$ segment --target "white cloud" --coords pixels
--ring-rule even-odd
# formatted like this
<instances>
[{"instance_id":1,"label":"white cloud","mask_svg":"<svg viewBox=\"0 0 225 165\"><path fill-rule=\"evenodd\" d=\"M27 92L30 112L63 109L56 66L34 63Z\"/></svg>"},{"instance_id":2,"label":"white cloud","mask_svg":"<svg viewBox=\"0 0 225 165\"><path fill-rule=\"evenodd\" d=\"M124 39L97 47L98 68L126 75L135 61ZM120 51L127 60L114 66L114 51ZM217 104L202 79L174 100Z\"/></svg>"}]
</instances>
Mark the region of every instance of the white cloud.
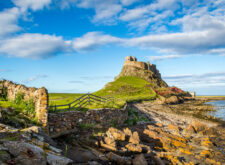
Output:
<instances>
[{"instance_id":1,"label":"white cloud","mask_svg":"<svg viewBox=\"0 0 225 165\"><path fill-rule=\"evenodd\" d=\"M156 10L160 10L169 9L171 12L179 7L176 5L177 1L175 0L159 0L155 2L148 5L143 6L134 8L134 9L127 10L123 13L121 14L120 19L124 21L129 21L138 19L142 19L148 17L152 15L152 12L155 15ZM159 13L157 12L157 14L161 14Z\"/></svg>"},{"instance_id":2,"label":"white cloud","mask_svg":"<svg viewBox=\"0 0 225 165\"><path fill-rule=\"evenodd\" d=\"M59 53L68 51L70 45L70 41L65 41L60 37L48 35L36 34L24 34L11 38L3 40L5 41L0 42L0 52L4 54L6 54L11 57L29 58L36 59L50 57Z\"/></svg>"},{"instance_id":3,"label":"white cloud","mask_svg":"<svg viewBox=\"0 0 225 165\"><path fill-rule=\"evenodd\" d=\"M140 1L142 0L120 0L121 2L124 6L128 6L136 2Z\"/></svg>"},{"instance_id":4,"label":"white cloud","mask_svg":"<svg viewBox=\"0 0 225 165\"><path fill-rule=\"evenodd\" d=\"M13 2L14 4L22 9L22 11L25 11L30 8L31 9L34 11L42 9L46 6L50 4L51 2L51 0L13 0Z\"/></svg>"},{"instance_id":5,"label":"white cloud","mask_svg":"<svg viewBox=\"0 0 225 165\"><path fill-rule=\"evenodd\" d=\"M225 85L225 72L216 72L214 73L210 73L198 74L180 75L164 76L163 79L171 85L175 85L185 87L208 86L216 86Z\"/></svg>"},{"instance_id":6,"label":"white cloud","mask_svg":"<svg viewBox=\"0 0 225 165\"><path fill-rule=\"evenodd\" d=\"M167 49L168 50L172 53L185 54L194 54L205 53L209 53L211 49L225 48L225 30L218 31L214 30L209 30L211 31L195 31L191 32L175 33L166 34L154 35L149 35L141 37L133 38L127 41L125 44L129 46L135 46L145 48L155 48L159 50Z\"/></svg>"},{"instance_id":7,"label":"white cloud","mask_svg":"<svg viewBox=\"0 0 225 165\"><path fill-rule=\"evenodd\" d=\"M3 10L5 11L0 12L0 37L2 37L18 31L21 29L17 24L17 21L20 16L20 12L18 8L14 7L14 8Z\"/></svg>"},{"instance_id":8,"label":"white cloud","mask_svg":"<svg viewBox=\"0 0 225 165\"><path fill-rule=\"evenodd\" d=\"M75 38L73 42L73 48L78 51L88 51L93 50L100 46L108 44L117 43L123 42L122 41L122 39L108 35L98 32L90 32L79 38Z\"/></svg>"},{"instance_id":9,"label":"white cloud","mask_svg":"<svg viewBox=\"0 0 225 165\"><path fill-rule=\"evenodd\" d=\"M161 27L160 26L165 18L167 18L174 15L173 14L170 10L169 10L167 10L159 14L157 14L153 16L149 16L148 18L144 19L142 19L129 23L129 26L133 28L137 28L139 31L144 30L151 24L155 24L151 27L151 31L154 27L154 31L160 31L157 29ZM164 29L165 31L165 27L164 25Z\"/></svg>"},{"instance_id":10,"label":"white cloud","mask_svg":"<svg viewBox=\"0 0 225 165\"><path fill-rule=\"evenodd\" d=\"M28 83L38 80L38 79L47 78L48 76L44 74L39 74L41 75L37 75L33 77L31 77L28 79L21 82L23 83Z\"/></svg>"},{"instance_id":11,"label":"white cloud","mask_svg":"<svg viewBox=\"0 0 225 165\"><path fill-rule=\"evenodd\" d=\"M122 10L122 5L118 3L120 2L117 0L82 0L81 2L80 0L78 4L77 2L77 7L88 9L93 9L95 10L95 14L92 20L95 23L99 23L112 24L115 20L116 15Z\"/></svg>"},{"instance_id":12,"label":"white cloud","mask_svg":"<svg viewBox=\"0 0 225 165\"><path fill-rule=\"evenodd\" d=\"M181 55L163 55L159 56L147 56L146 58L150 60L151 61L159 61L169 59L174 59L182 57Z\"/></svg>"}]
</instances>

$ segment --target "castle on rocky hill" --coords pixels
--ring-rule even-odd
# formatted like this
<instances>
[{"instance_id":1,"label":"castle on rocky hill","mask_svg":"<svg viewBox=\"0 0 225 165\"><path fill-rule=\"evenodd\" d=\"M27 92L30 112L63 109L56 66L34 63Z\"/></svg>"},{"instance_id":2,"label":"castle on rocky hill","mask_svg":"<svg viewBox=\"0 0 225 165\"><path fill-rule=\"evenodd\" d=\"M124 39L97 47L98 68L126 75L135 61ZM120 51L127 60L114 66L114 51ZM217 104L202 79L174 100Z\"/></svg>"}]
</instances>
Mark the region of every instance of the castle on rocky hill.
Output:
<instances>
[{"instance_id":1,"label":"castle on rocky hill","mask_svg":"<svg viewBox=\"0 0 225 165\"><path fill-rule=\"evenodd\" d=\"M131 66L146 70L151 71L156 75L157 75L157 77L161 78L161 75L154 64L150 64L148 60L146 64L146 62L137 61L137 58L133 56L127 56L125 59L124 66Z\"/></svg>"},{"instance_id":2,"label":"castle on rocky hill","mask_svg":"<svg viewBox=\"0 0 225 165\"><path fill-rule=\"evenodd\" d=\"M162 80L160 72L157 70L156 65L152 64L151 64L148 62L141 62L136 60L138 59L133 56L127 56L125 59L124 65L122 70L120 74L116 77L116 79L122 76L135 76L144 79L149 82L153 84L153 86L158 87L168 87L168 85Z\"/></svg>"}]
</instances>

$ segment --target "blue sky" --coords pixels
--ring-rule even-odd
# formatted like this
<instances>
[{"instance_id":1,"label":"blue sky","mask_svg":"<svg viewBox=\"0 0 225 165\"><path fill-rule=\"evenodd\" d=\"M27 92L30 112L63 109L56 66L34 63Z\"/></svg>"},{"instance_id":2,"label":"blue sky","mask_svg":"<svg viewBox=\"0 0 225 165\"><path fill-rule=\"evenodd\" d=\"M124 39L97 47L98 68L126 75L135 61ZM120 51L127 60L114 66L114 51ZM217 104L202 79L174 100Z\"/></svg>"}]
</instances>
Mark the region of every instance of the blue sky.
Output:
<instances>
[{"instance_id":1,"label":"blue sky","mask_svg":"<svg viewBox=\"0 0 225 165\"><path fill-rule=\"evenodd\" d=\"M225 0L128 0L34 0L0 0L0 78L7 79L30 86L40 87L44 86L51 92L91 92L101 89L107 82L112 81L122 68L125 57L130 55L135 56L141 61L147 61L156 64L161 73L164 80L171 86L175 85L185 90L192 91L196 91L198 95L225 95Z\"/></svg>"}]
</instances>

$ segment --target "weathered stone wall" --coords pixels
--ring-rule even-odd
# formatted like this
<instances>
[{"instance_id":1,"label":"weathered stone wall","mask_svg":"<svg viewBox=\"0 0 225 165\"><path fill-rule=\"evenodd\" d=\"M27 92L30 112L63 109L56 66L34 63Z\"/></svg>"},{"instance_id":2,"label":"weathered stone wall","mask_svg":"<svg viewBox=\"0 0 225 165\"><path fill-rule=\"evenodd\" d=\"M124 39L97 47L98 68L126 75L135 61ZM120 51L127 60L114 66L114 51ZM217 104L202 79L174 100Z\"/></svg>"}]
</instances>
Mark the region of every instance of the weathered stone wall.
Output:
<instances>
[{"instance_id":1,"label":"weathered stone wall","mask_svg":"<svg viewBox=\"0 0 225 165\"><path fill-rule=\"evenodd\" d=\"M47 111L48 105L48 93L47 89L43 87L41 88L29 88L25 86L20 84L16 84L10 81L4 80L2 82L3 87L6 88L8 100L13 101L16 97L16 95L20 92L24 94L24 99L27 100L33 99L35 106L36 117L41 124L45 127L47 126L48 120L48 109Z\"/></svg>"},{"instance_id":2,"label":"weathered stone wall","mask_svg":"<svg viewBox=\"0 0 225 165\"><path fill-rule=\"evenodd\" d=\"M115 124L121 125L122 124L127 120L128 116L128 112L126 106L124 108L120 110L104 109L94 110L90 110L86 112L76 111L67 112L55 113L49 113L48 118L49 129L49 133L51 137L58 137L62 135L74 132L78 128L83 124L83 125L88 124L90 124L94 126L98 126L109 127Z\"/></svg>"}]
</instances>

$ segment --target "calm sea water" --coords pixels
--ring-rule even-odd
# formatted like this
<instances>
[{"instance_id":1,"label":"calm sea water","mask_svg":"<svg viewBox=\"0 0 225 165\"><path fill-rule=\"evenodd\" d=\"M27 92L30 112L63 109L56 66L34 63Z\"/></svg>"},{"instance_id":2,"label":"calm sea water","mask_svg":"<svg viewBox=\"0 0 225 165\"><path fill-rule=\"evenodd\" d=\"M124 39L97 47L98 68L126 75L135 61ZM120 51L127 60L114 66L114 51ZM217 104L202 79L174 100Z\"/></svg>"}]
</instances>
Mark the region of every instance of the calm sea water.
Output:
<instances>
[{"instance_id":1,"label":"calm sea water","mask_svg":"<svg viewBox=\"0 0 225 165\"><path fill-rule=\"evenodd\" d=\"M205 104L209 104L214 106L217 111L213 112L212 111L210 115L217 117L215 118L220 118L224 120L225 122L225 100L220 100L218 101L214 101L208 102Z\"/></svg>"}]
</instances>

